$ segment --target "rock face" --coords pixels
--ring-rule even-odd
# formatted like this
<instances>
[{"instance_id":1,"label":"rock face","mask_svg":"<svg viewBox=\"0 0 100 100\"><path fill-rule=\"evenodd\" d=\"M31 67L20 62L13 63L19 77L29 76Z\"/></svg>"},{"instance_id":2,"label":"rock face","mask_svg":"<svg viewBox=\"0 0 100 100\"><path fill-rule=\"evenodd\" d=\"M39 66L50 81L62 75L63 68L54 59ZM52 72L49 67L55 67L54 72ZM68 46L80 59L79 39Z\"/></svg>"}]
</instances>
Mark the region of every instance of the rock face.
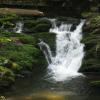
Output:
<instances>
[{"instance_id":1,"label":"rock face","mask_svg":"<svg viewBox=\"0 0 100 100\"><path fill-rule=\"evenodd\" d=\"M85 45L85 50L86 52L85 57L83 63L83 71L88 72L100 72L100 28L99 30L100 24L100 14L98 13L88 13L84 15L87 15L87 17L85 16L87 18L87 22L85 28L84 27L84 32L85 34L82 42L84 42L86 46Z\"/></svg>"}]
</instances>

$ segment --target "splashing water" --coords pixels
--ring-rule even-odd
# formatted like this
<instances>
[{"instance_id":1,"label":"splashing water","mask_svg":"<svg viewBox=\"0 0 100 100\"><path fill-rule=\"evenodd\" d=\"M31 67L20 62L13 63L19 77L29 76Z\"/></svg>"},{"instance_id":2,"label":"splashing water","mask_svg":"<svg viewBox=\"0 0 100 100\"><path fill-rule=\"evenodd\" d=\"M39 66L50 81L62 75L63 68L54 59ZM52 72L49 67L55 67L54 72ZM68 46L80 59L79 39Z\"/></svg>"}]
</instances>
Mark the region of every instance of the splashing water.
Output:
<instances>
[{"instance_id":1,"label":"splashing water","mask_svg":"<svg viewBox=\"0 0 100 100\"><path fill-rule=\"evenodd\" d=\"M21 33L23 29L23 23L21 22L17 22L16 25L15 29L14 27L14 32L17 33Z\"/></svg>"},{"instance_id":2,"label":"splashing water","mask_svg":"<svg viewBox=\"0 0 100 100\"><path fill-rule=\"evenodd\" d=\"M82 74L78 72L80 67L81 67L82 60L84 56L84 50L83 52L84 44L80 43L80 42L82 38L82 28L85 22L84 20L81 21L79 25L78 25L74 31L71 31L72 24L65 24L63 23L59 26L56 25L56 20L51 20L52 24L53 27L50 29L50 33L51 32L56 34L56 56L53 57L50 50L49 46L45 43L45 48L46 46L48 51L51 54L46 55L46 59L47 59L48 55L51 59L51 63L49 63L48 68L48 75L52 77L51 78L55 80L56 81L63 81L67 79L72 78L77 76L82 75ZM52 56L50 57L49 55L50 55ZM41 43L42 45L42 42Z\"/></svg>"}]
</instances>

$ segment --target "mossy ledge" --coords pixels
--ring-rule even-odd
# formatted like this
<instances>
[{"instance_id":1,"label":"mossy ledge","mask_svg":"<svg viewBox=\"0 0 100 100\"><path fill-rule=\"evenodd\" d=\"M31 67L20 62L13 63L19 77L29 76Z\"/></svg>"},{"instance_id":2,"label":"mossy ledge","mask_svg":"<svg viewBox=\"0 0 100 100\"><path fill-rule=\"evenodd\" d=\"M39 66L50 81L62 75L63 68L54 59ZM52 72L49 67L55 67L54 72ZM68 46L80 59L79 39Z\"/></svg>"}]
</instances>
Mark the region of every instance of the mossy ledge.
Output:
<instances>
[{"instance_id":1,"label":"mossy ledge","mask_svg":"<svg viewBox=\"0 0 100 100\"><path fill-rule=\"evenodd\" d=\"M29 73L30 72L35 75L41 72L41 73L46 69L47 63L43 54L38 45L39 41L39 39L41 39L47 43L49 44L52 49L52 53L55 49L55 34L53 33L49 33L49 28L51 27L51 23L50 21L46 19L33 17L33 18L22 17L15 14L8 14L0 16L0 23L1 27L4 25L4 27L3 28L0 28L0 89L7 90L5 89L9 89L6 87L11 87L14 83L17 78L21 78L26 77ZM15 26L16 28L16 22L17 22L20 21L24 22L24 25L22 33L17 33L13 31L12 31Z\"/></svg>"}]
</instances>

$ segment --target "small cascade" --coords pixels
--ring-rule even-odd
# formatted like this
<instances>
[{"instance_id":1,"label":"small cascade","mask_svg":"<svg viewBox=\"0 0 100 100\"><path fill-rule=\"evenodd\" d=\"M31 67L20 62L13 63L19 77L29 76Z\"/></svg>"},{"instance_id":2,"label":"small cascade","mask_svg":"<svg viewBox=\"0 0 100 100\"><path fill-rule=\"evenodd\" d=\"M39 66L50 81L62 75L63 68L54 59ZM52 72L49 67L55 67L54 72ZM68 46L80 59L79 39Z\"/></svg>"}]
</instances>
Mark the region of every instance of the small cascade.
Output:
<instances>
[{"instance_id":1,"label":"small cascade","mask_svg":"<svg viewBox=\"0 0 100 100\"><path fill-rule=\"evenodd\" d=\"M52 56L51 51L49 47L46 43L41 40L40 39L40 43L37 44L41 47L40 48L43 52L45 56L48 63L49 64L53 63L52 62Z\"/></svg>"},{"instance_id":2,"label":"small cascade","mask_svg":"<svg viewBox=\"0 0 100 100\"><path fill-rule=\"evenodd\" d=\"M63 23L62 22L60 26L57 26L56 21L57 20L53 19L51 20L52 24L52 28L50 30L51 33L55 33L56 35L56 54L53 58L49 47L45 42L41 42L39 43L43 45L48 49L44 50L42 48L42 52L43 51L48 62L49 62L48 58L51 59L51 63L47 63L49 64L48 67L48 76L56 81L63 81L68 79L71 78L81 75L82 75L82 74L78 72L81 66L83 57L84 57L84 44L83 44L80 42L82 38L82 28L85 22L84 20L81 21L79 25L77 25L75 30L73 31L71 31L72 24L67 24ZM48 53L45 53L45 51L48 51Z\"/></svg>"},{"instance_id":3,"label":"small cascade","mask_svg":"<svg viewBox=\"0 0 100 100\"><path fill-rule=\"evenodd\" d=\"M16 27L12 30L16 33L21 33L23 29L23 23L22 22L17 22L16 25Z\"/></svg>"},{"instance_id":4,"label":"small cascade","mask_svg":"<svg viewBox=\"0 0 100 100\"><path fill-rule=\"evenodd\" d=\"M5 25L3 23L1 27L0 28L0 29L4 29Z\"/></svg>"}]
</instances>

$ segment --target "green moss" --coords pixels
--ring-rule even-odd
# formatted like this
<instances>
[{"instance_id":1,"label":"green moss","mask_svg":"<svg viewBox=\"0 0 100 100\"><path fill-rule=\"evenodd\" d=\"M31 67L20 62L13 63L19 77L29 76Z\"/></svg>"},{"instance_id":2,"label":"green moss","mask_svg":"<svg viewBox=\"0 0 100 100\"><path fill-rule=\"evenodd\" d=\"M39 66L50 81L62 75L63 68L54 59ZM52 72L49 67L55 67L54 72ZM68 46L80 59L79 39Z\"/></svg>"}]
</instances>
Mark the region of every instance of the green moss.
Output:
<instances>
[{"instance_id":1,"label":"green moss","mask_svg":"<svg viewBox=\"0 0 100 100\"><path fill-rule=\"evenodd\" d=\"M33 35L36 39L37 43L39 43L39 39L41 39L48 44L53 51L55 50L55 39L56 41L55 37L56 39L56 34L47 32L43 32L41 33L37 33Z\"/></svg>"},{"instance_id":2,"label":"green moss","mask_svg":"<svg viewBox=\"0 0 100 100\"><path fill-rule=\"evenodd\" d=\"M27 55L27 52L25 52L19 51L21 52L13 51L9 51L11 52L7 52L9 53L8 56L11 61L15 62L22 68L28 67L26 68L31 67L32 67L32 64L33 60L32 55L31 57L28 53Z\"/></svg>"},{"instance_id":3,"label":"green moss","mask_svg":"<svg viewBox=\"0 0 100 100\"><path fill-rule=\"evenodd\" d=\"M35 45L36 43L35 38L29 35L23 34L22 36L18 37L20 41L24 44L30 44Z\"/></svg>"},{"instance_id":4,"label":"green moss","mask_svg":"<svg viewBox=\"0 0 100 100\"><path fill-rule=\"evenodd\" d=\"M14 73L19 71L23 68L19 65L17 64L19 63L14 62L9 60L8 63L5 64L4 66L5 66L13 71Z\"/></svg>"},{"instance_id":5,"label":"green moss","mask_svg":"<svg viewBox=\"0 0 100 100\"><path fill-rule=\"evenodd\" d=\"M17 19L20 19L18 18L20 17L15 14L6 14L1 16L0 17L0 21L9 21Z\"/></svg>"},{"instance_id":6,"label":"green moss","mask_svg":"<svg viewBox=\"0 0 100 100\"><path fill-rule=\"evenodd\" d=\"M26 23L26 27L33 28L33 30L32 30L34 34L26 34L22 33L20 34L12 32L8 32L4 30L0 29L0 59L1 72L5 71L4 72L6 73L4 77L0 80L1 83L2 81L2 84L8 84L10 80L13 81L14 81L14 77L15 77L17 73L20 73L20 75L23 70L27 70L31 71L34 70L33 73L40 72L44 71L44 69L47 65L47 63L43 53L42 52L39 47L38 44L40 38L44 41L49 44L53 51L55 48L55 39L56 37L54 33L51 33L47 32L51 26L51 22L46 20L40 20L42 19L36 20L33 19L32 23L31 21ZM5 19L5 22L10 21L10 17L9 19ZM1 45L2 42L3 45ZM7 70L7 74L6 72ZM0 86L2 86L1 84ZM30 23L32 24L29 24Z\"/></svg>"},{"instance_id":7,"label":"green moss","mask_svg":"<svg viewBox=\"0 0 100 100\"><path fill-rule=\"evenodd\" d=\"M41 19L39 20L38 18L37 22L37 26L39 24L46 24L51 25L51 24L50 20L43 18L45 19Z\"/></svg>"},{"instance_id":8,"label":"green moss","mask_svg":"<svg viewBox=\"0 0 100 100\"><path fill-rule=\"evenodd\" d=\"M82 17L89 19L91 19L93 17L98 16L98 13L94 12L84 12L80 15L82 15Z\"/></svg>"},{"instance_id":9,"label":"green moss","mask_svg":"<svg viewBox=\"0 0 100 100\"><path fill-rule=\"evenodd\" d=\"M100 15L98 14L94 16L90 15L88 17L88 23L86 27L86 30L84 30L86 33L84 37L83 38L82 42L85 43L85 52L86 50L84 61L83 59L83 64L81 69L83 69L81 70L88 72L86 71L93 72L100 72L100 60L99 62L100 56L100 33L99 35L100 31L99 29L100 25Z\"/></svg>"},{"instance_id":10,"label":"green moss","mask_svg":"<svg viewBox=\"0 0 100 100\"><path fill-rule=\"evenodd\" d=\"M24 28L29 28L30 29L36 26L37 24L38 23L34 20L26 20L24 23Z\"/></svg>"},{"instance_id":11,"label":"green moss","mask_svg":"<svg viewBox=\"0 0 100 100\"><path fill-rule=\"evenodd\" d=\"M9 69L5 67L1 66L0 67L0 71L1 75L0 80L5 81L3 80L10 81L14 81L14 73Z\"/></svg>"},{"instance_id":12,"label":"green moss","mask_svg":"<svg viewBox=\"0 0 100 100\"><path fill-rule=\"evenodd\" d=\"M36 20L32 19L34 20L26 20L24 24L25 31L24 29L25 33L30 33L43 32L48 32L51 26L51 22L49 20L45 19L40 19Z\"/></svg>"},{"instance_id":13,"label":"green moss","mask_svg":"<svg viewBox=\"0 0 100 100\"><path fill-rule=\"evenodd\" d=\"M87 19L88 24L87 29L89 28L91 31L91 32L95 30L96 29L97 30L100 26L100 14L96 14L92 15L88 18Z\"/></svg>"},{"instance_id":14,"label":"green moss","mask_svg":"<svg viewBox=\"0 0 100 100\"><path fill-rule=\"evenodd\" d=\"M99 28L100 26L100 15L98 16L97 16L93 18L91 18L91 28Z\"/></svg>"},{"instance_id":15,"label":"green moss","mask_svg":"<svg viewBox=\"0 0 100 100\"><path fill-rule=\"evenodd\" d=\"M11 44L7 46L7 44L5 47L1 48L1 55L5 57L13 62L16 62L14 63L18 64L18 68L20 66L21 69L26 68L30 68L28 69L32 68L33 63L37 63L37 59L36 58L39 54L38 55L39 51L39 50L34 47L32 46L34 45L25 44L21 46L13 45L15 44Z\"/></svg>"},{"instance_id":16,"label":"green moss","mask_svg":"<svg viewBox=\"0 0 100 100\"><path fill-rule=\"evenodd\" d=\"M51 26L52 25L46 24L39 24L35 26L34 29L35 32L48 32Z\"/></svg>"},{"instance_id":17,"label":"green moss","mask_svg":"<svg viewBox=\"0 0 100 100\"><path fill-rule=\"evenodd\" d=\"M38 44L39 41L38 40L40 37L44 41L49 44L53 51L55 48L55 35L54 33L50 33L48 32L51 26L51 22L50 21L45 19L41 19L35 20L33 18L29 20L26 20L24 24L25 25L24 27L27 31L27 29L33 33L34 34L28 34L20 33L20 34L12 32L7 31L4 29L0 29L0 72L1 74L4 73L3 77L0 77L0 87L4 86L8 86L10 82L14 82L17 74L23 74L23 71L33 71L33 73L40 73L44 72L44 69L46 69L47 63L43 53L42 52L39 47ZM5 16L0 16L0 23L1 25L4 24L6 29L7 28L12 29L15 25L16 19L17 21L16 17L12 16L7 17ZM13 19L14 17L14 21Z\"/></svg>"},{"instance_id":18,"label":"green moss","mask_svg":"<svg viewBox=\"0 0 100 100\"><path fill-rule=\"evenodd\" d=\"M0 29L0 37L18 37L23 36L23 34L13 33L15 32L10 32L3 30Z\"/></svg>"},{"instance_id":19,"label":"green moss","mask_svg":"<svg viewBox=\"0 0 100 100\"><path fill-rule=\"evenodd\" d=\"M89 57L86 61L84 58L83 63L83 70L94 69L93 71L100 71L100 67L99 69L100 64L98 59L95 59L90 57L90 59Z\"/></svg>"},{"instance_id":20,"label":"green moss","mask_svg":"<svg viewBox=\"0 0 100 100\"><path fill-rule=\"evenodd\" d=\"M100 80L96 81L91 81L91 84L100 84Z\"/></svg>"},{"instance_id":21,"label":"green moss","mask_svg":"<svg viewBox=\"0 0 100 100\"><path fill-rule=\"evenodd\" d=\"M0 43L7 43L13 41L9 38L4 37L0 38Z\"/></svg>"},{"instance_id":22,"label":"green moss","mask_svg":"<svg viewBox=\"0 0 100 100\"><path fill-rule=\"evenodd\" d=\"M0 56L0 66L3 66L8 63L9 60L7 58Z\"/></svg>"},{"instance_id":23,"label":"green moss","mask_svg":"<svg viewBox=\"0 0 100 100\"><path fill-rule=\"evenodd\" d=\"M15 14L3 14L5 15L0 15L0 24L2 27L3 25L5 29L14 28L15 26L15 21L22 19L21 18Z\"/></svg>"}]
</instances>

